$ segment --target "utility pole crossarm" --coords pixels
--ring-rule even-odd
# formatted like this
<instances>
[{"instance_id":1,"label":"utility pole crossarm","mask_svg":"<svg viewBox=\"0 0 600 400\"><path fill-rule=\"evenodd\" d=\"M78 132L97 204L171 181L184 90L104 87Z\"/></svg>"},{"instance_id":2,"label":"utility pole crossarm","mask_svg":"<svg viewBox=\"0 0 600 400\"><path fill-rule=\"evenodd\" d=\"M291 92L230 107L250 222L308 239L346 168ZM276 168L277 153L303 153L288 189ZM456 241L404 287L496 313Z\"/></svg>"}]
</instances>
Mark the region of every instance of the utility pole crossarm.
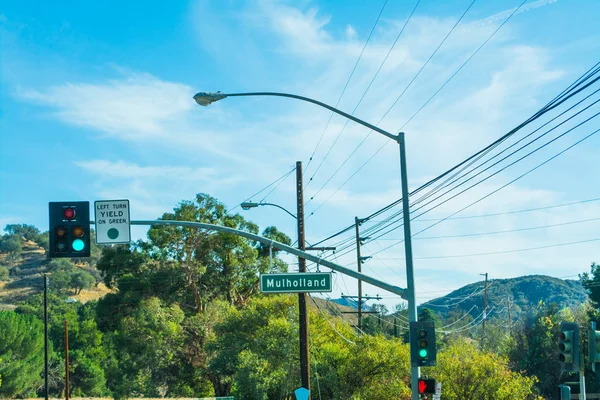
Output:
<instances>
[{"instance_id":1,"label":"utility pole crossarm","mask_svg":"<svg viewBox=\"0 0 600 400\"><path fill-rule=\"evenodd\" d=\"M406 300L406 289L379 280L372 277L344 267L306 252L279 242L251 233L230 228L206 223L185 221L167 220L133 220L130 225L143 225L156 226L160 225L181 226L196 228L229 233L241 236L261 243L300 257L349 276L363 281L397 295ZM89 223L94 224L94 220Z\"/></svg>"}]
</instances>

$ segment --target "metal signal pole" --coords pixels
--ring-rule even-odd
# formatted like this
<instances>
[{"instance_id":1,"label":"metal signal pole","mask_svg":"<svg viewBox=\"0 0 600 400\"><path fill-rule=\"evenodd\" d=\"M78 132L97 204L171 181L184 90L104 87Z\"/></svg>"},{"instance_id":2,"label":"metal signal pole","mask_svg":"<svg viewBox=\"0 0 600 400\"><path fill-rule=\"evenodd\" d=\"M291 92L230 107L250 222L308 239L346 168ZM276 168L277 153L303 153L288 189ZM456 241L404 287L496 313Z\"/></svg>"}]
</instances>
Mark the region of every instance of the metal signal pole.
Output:
<instances>
[{"instance_id":1,"label":"metal signal pole","mask_svg":"<svg viewBox=\"0 0 600 400\"><path fill-rule=\"evenodd\" d=\"M44 371L44 384L45 400L49 400L48 385L48 328L47 305L47 275L45 274L43 275L44 283L44 366L45 364Z\"/></svg>"}]
</instances>

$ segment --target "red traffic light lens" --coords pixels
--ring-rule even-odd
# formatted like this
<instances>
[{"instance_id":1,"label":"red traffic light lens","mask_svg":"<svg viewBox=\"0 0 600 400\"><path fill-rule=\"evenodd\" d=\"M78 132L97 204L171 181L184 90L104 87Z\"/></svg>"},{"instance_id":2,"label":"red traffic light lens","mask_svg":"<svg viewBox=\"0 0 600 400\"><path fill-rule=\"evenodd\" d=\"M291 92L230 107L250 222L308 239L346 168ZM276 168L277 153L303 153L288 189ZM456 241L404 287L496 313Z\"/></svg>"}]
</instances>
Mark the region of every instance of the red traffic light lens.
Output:
<instances>
[{"instance_id":1,"label":"red traffic light lens","mask_svg":"<svg viewBox=\"0 0 600 400\"><path fill-rule=\"evenodd\" d=\"M63 212L63 215L66 220L71 220L75 218L76 214L76 210L73 208L65 208Z\"/></svg>"},{"instance_id":2,"label":"red traffic light lens","mask_svg":"<svg viewBox=\"0 0 600 400\"><path fill-rule=\"evenodd\" d=\"M65 237L66 233L67 232L65 228L61 226L60 226L55 229L55 233L57 237L61 238Z\"/></svg>"},{"instance_id":3,"label":"red traffic light lens","mask_svg":"<svg viewBox=\"0 0 600 400\"><path fill-rule=\"evenodd\" d=\"M73 226L72 233L73 237L80 238L84 236L85 231L84 231L83 227L79 226L75 226L74 228Z\"/></svg>"}]
</instances>

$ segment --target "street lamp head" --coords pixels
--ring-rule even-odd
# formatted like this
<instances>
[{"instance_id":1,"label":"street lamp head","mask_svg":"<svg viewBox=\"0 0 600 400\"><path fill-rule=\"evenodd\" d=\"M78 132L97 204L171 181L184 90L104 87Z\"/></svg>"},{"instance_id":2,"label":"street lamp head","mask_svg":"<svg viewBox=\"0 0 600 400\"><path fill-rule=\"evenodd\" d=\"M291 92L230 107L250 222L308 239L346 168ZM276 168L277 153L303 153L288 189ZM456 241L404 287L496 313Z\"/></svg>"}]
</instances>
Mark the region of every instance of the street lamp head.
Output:
<instances>
[{"instance_id":1,"label":"street lamp head","mask_svg":"<svg viewBox=\"0 0 600 400\"><path fill-rule=\"evenodd\" d=\"M223 99L227 97L227 95L221 92L199 92L193 96L194 99L197 103L198 104L202 106L207 106L216 101Z\"/></svg>"},{"instance_id":2,"label":"street lamp head","mask_svg":"<svg viewBox=\"0 0 600 400\"><path fill-rule=\"evenodd\" d=\"M259 206L259 203L251 202L244 202L240 204L241 208L245 210L249 210L250 208L254 208Z\"/></svg>"}]
</instances>

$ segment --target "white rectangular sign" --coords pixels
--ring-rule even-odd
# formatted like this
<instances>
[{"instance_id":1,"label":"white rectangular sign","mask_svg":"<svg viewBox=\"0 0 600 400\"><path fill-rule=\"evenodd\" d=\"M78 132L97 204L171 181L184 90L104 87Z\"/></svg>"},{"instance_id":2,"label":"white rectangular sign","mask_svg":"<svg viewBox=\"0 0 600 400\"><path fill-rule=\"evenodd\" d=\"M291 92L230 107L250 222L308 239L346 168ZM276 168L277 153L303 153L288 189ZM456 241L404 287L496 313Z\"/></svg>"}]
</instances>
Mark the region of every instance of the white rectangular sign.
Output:
<instances>
[{"instance_id":1,"label":"white rectangular sign","mask_svg":"<svg viewBox=\"0 0 600 400\"><path fill-rule=\"evenodd\" d=\"M129 244L131 239L130 222L130 215L129 200L104 200L102 201L94 201L96 244Z\"/></svg>"},{"instance_id":2,"label":"white rectangular sign","mask_svg":"<svg viewBox=\"0 0 600 400\"><path fill-rule=\"evenodd\" d=\"M433 400L440 400L441 398L441 390L442 384L441 382L437 382L436 384L435 393L433 396Z\"/></svg>"}]
</instances>

